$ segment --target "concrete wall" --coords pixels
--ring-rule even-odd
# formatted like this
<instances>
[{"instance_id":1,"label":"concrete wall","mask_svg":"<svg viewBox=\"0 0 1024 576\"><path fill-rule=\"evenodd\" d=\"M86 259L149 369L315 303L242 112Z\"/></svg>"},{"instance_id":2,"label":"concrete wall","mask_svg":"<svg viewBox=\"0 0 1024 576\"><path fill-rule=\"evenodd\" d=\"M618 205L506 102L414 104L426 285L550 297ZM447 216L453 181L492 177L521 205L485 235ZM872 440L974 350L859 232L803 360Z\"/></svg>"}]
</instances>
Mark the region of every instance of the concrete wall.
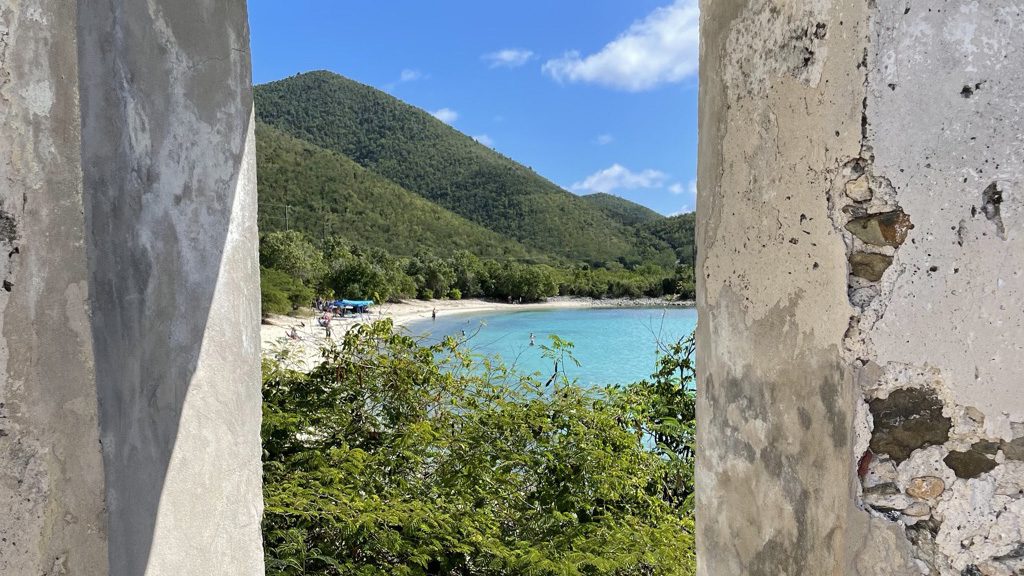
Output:
<instances>
[{"instance_id":1,"label":"concrete wall","mask_svg":"<svg viewBox=\"0 0 1024 576\"><path fill-rule=\"evenodd\" d=\"M103 470L99 444L96 389L88 299L89 274L84 236L74 5L60 2L18 1L0 4L0 277L0 437L0 575L105 574L107 562Z\"/></svg>"},{"instance_id":2,"label":"concrete wall","mask_svg":"<svg viewBox=\"0 0 1024 576\"><path fill-rule=\"evenodd\" d=\"M699 366L698 554L701 574L797 575L802 574L1017 574L1024 569L1024 162L1024 3L894 0L709 0L702 3L699 193Z\"/></svg>"},{"instance_id":3,"label":"concrete wall","mask_svg":"<svg viewBox=\"0 0 1024 576\"><path fill-rule=\"evenodd\" d=\"M0 248L8 257L0 259L0 370L0 574L136 575L141 574L263 574L259 527L262 505L260 482L259 309L251 85L245 1L149 2L12 0L0 6Z\"/></svg>"}]
</instances>

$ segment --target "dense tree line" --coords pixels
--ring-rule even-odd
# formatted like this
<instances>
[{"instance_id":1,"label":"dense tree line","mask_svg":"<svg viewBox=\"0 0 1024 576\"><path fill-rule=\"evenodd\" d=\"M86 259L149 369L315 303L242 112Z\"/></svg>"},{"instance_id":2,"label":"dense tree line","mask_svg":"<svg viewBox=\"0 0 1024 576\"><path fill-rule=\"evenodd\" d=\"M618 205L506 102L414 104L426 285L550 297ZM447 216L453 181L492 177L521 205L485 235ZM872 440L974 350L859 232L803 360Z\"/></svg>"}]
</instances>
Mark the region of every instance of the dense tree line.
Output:
<instances>
[{"instance_id":1,"label":"dense tree line","mask_svg":"<svg viewBox=\"0 0 1024 576\"><path fill-rule=\"evenodd\" d=\"M666 218L649 220L637 226L641 238L652 236L672 246L676 258L679 263L687 264L691 266L695 265L696 252L695 231L696 214L692 212Z\"/></svg>"},{"instance_id":2,"label":"dense tree line","mask_svg":"<svg viewBox=\"0 0 1024 576\"><path fill-rule=\"evenodd\" d=\"M524 247L529 251L561 260L595 265L617 261L629 267L645 261L671 267L679 260L669 235L654 233L636 221L643 209L624 200L612 203L584 199L568 192L529 169L480 144L426 113L375 89L328 72L311 72L256 87L256 110L260 121L303 141L338 154L396 185ZM296 178L309 179L290 167L304 156L287 152L289 159L271 167L270 132L262 130L259 145L269 148L267 153L260 152L261 201L280 203L283 196L316 195L342 186L346 178L333 178L308 186L298 184ZM339 159L316 158L317 171L333 170ZM263 220L264 228L281 225L280 207L273 223ZM406 232L393 225L388 230L401 236ZM404 249L376 243L398 254ZM308 203L329 210L327 204ZM373 211L362 211L363 218ZM314 150L301 154L320 154Z\"/></svg>"},{"instance_id":3,"label":"dense tree line","mask_svg":"<svg viewBox=\"0 0 1024 576\"><path fill-rule=\"evenodd\" d=\"M447 257L437 256L428 251L421 251L410 257L397 257L382 249L351 244L343 238L330 238L321 251L307 236L295 231L267 233L261 240L260 261L264 271L263 292L263 313L286 313L294 307L310 302L314 293L331 297L355 299L372 299L379 302L407 298L459 298L476 297L531 302L558 295L594 297L653 297L674 296L690 300L694 295L693 267L682 265L670 269L648 263L631 269L616 263L597 268L586 264L563 267L503 260L483 259L468 251L460 250Z\"/></svg>"},{"instance_id":4,"label":"dense tree line","mask_svg":"<svg viewBox=\"0 0 1024 576\"><path fill-rule=\"evenodd\" d=\"M473 358L455 338L427 348L383 321L358 327L346 334L342 346L326 351L324 363L308 374L291 371L268 359L264 365L264 546L268 575L547 576L689 576L695 573L692 505L694 412L692 340L667 345L650 380L597 390L581 388L555 369L549 379L537 380ZM553 336L543 354L562 365L571 357L572 345Z\"/></svg>"}]
</instances>

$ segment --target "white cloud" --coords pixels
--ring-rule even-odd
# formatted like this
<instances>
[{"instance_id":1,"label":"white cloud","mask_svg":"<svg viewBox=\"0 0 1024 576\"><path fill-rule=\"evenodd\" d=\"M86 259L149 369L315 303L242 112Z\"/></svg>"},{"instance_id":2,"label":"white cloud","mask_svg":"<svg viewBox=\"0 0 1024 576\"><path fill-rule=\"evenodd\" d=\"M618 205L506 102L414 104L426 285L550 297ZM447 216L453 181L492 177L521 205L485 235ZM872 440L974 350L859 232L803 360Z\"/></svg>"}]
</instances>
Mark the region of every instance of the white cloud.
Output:
<instances>
[{"instance_id":1,"label":"white cloud","mask_svg":"<svg viewBox=\"0 0 1024 576\"><path fill-rule=\"evenodd\" d=\"M543 65L543 71L559 81L592 83L635 92L651 89L661 84L678 82L697 72L699 55L699 11L697 0L676 0L670 5L656 9L645 18L634 23L622 34L596 53L586 56L574 51L564 54L561 58L550 60Z\"/></svg>"},{"instance_id":2,"label":"white cloud","mask_svg":"<svg viewBox=\"0 0 1024 576\"><path fill-rule=\"evenodd\" d=\"M680 210L669 215L672 216L692 212L696 201L697 188L695 179L689 181L685 186L677 181L667 188L671 193L677 195L686 194L686 199Z\"/></svg>"},{"instance_id":3,"label":"white cloud","mask_svg":"<svg viewBox=\"0 0 1024 576\"><path fill-rule=\"evenodd\" d=\"M612 192L618 189L658 188L663 186L667 178L666 174L657 170L649 169L638 172L634 172L617 163L610 167L599 171L589 176L582 181L572 184L571 188L576 191L585 192Z\"/></svg>"},{"instance_id":4,"label":"white cloud","mask_svg":"<svg viewBox=\"0 0 1024 576\"><path fill-rule=\"evenodd\" d=\"M606 145L610 144L614 141L614 137L610 134L600 134L594 141L599 145Z\"/></svg>"},{"instance_id":5,"label":"white cloud","mask_svg":"<svg viewBox=\"0 0 1024 576\"><path fill-rule=\"evenodd\" d=\"M481 57L483 60L489 62L491 68L505 67L510 68L520 67L527 63L534 55L532 51L520 49L503 49L498 51L486 54Z\"/></svg>"},{"instance_id":6,"label":"white cloud","mask_svg":"<svg viewBox=\"0 0 1024 576\"><path fill-rule=\"evenodd\" d=\"M675 182L668 187L669 192L677 195L686 193L695 198L697 193L696 181L695 179L689 181L685 186L679 182Z\"/></svg>"},{"instance_id":7,"label":"white cloud","mask_svg":"<svg viewBox=\"0 0 1024 576\"><path fill-rule=\"evenodd\" d=\"M402 84L428 79L429 75L419 70L409 68L401 70L398 79L383 86L383 89L390 92Z\"/></svg>"},{"instance_id":8,"label":"white cloud","mask_svg":"<svg viewBox=\"0 0 1024 576\"><path fill-rule=\"evenodd\" d=\"M431 113L434 117L447 124L451 125L458 119L459 115L456 111L446 107L447 108L442 108Z\"/></svg>"},{"instance_id":9,"label":"white cloud","mask_svg":"<svg viewBox=\"0 0 1024 576\"><path fill-rule=\"evenodd\" d=\"M403 69L400 74L399 82L403 82L402 83L415 81L420 79L424 76L422 72L418 70L410 69Z\"/></svg>"},{"instance_id":10,"label":"white cloud","mask_svg":"<svg viewBox=\"0 0 1024 576\"><path fill-rule=\"evenodd\" d=\"M476 141L481 144L488 147L493 148L494 144L493 139L486 134L477 135L472 137Z\"/></svg>"}]
</instances>

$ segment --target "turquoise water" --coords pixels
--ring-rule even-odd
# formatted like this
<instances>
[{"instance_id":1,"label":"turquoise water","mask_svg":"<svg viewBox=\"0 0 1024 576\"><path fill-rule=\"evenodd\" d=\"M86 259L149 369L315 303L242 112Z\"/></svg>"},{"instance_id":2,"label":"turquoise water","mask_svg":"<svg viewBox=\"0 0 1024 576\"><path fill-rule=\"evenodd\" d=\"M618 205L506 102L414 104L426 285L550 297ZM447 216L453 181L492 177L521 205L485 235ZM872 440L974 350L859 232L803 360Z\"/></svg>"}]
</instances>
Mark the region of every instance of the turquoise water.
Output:
<instances>
[{"instance_id":1,"label":"turquoise water","mask_svg":"<svg viewBox=\"0 0 1024 576\"><path fill-rule=\"evenodd\" d=\"M580 384L591 386L631 382L648 377L654 370L659 341L670 343L690 334L696 325L697 315L693 308L625 308L540 310L442 315L434 321L426 320L410 324L409 329L413 334L425 336L428 343L435 342L447 335L460 336L464 329L468 339L467 345L475 353L491 356L498 355L509 365L514 365L519 372L551 375L553 362L542 357L540 344L550 344L549 333L574 343L573 355L580 363L579 368L571 364L563 368L568 377L578 379ZM530 346L530 333L535 335L537 345Z\"/></svg>"}]
</instances>

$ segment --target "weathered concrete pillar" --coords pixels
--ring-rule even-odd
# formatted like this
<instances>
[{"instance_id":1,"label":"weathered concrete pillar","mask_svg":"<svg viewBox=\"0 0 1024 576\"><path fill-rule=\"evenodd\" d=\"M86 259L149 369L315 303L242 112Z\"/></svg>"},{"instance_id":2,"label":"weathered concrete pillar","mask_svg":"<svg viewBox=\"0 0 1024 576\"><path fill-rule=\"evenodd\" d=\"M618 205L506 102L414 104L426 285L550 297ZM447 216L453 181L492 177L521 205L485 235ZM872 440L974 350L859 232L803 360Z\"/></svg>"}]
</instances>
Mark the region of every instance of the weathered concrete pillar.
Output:
<instances>
[{"instance_id":1,"label":"weathered concrete pillar","mask_svg":"<svg viewBox=\"0 0 1024 576\"><path fill-rule=\"evenodd\" d=\"M702 4L699 190L699 366L698 554L701 575L909 574L1002 575L1024 570L1024 112L1024 3L890 0L705 0Z\"/></svg>"},{"instance_id":2,"label":"weathered concrete pillar","mask_svg":"<svg viewBox=\"0 0 1024 576\"><path fill-rule=\"evenodd\" d=\"M0 298L0 574L102 575L263 574L259 527L262 506L260 479L259 306L251 86L247 22L244 0L184 2L153 0L147 2L15 0L0 5L0 242L3 289Z\"/></svg>"},{"instance_id":3,"label":"weathered concrete pillar","mask_svg":"<svg viewBox=\"0 0 1024 576\"><path fill-rule=\"evenodd\" d=\"M0 520L0 574L105 574L107 565L103 470L100 449L89 299L89 281L83 215L74 5L64 2L4 2L0 8L0 270L4 289L0 293Z\"/></svg>"}]
</instances>

